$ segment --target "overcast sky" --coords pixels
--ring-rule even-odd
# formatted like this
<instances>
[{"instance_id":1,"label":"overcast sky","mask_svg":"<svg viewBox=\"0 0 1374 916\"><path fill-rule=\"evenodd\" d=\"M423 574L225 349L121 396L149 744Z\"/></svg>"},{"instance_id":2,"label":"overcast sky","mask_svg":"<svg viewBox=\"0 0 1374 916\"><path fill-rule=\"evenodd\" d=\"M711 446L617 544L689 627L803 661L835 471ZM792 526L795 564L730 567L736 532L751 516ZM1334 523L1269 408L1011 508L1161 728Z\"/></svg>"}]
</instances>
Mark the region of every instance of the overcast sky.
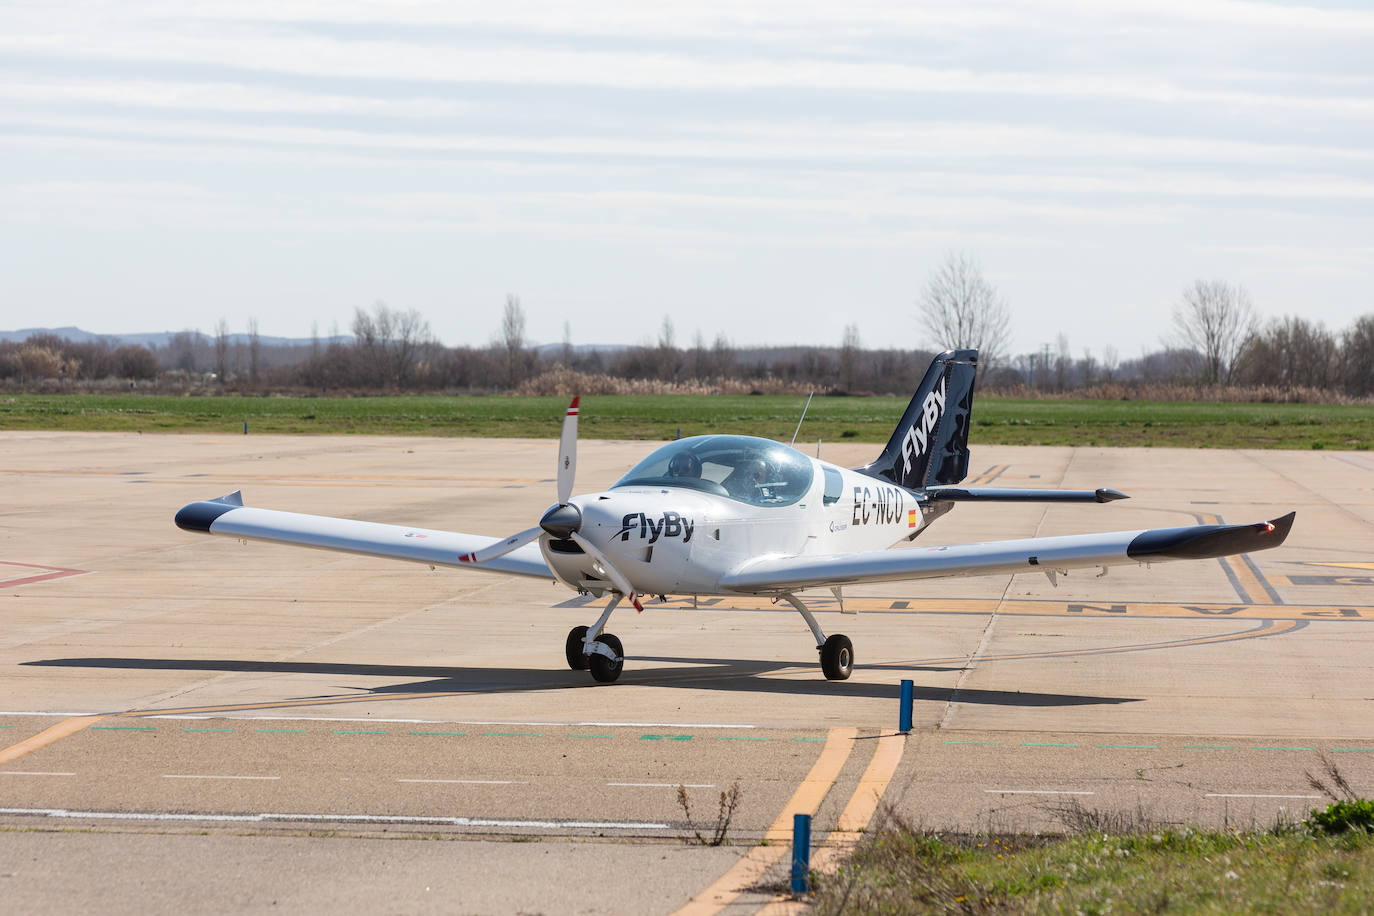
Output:
<instances>
[{"instance_id":1,"label":"overcast sky","mask_svg":"<svg viewBox=\"0 0 1374 916\"><path fill-rule=\"evenodd\" d=\"M346 332L355 306L420 309L445 344L487 344L496 333L506 293L520 295L534 341L589 343L649 342L670 314L682 345L723 332L736 344L837 344L851 322L866 346L935 347L913 306L932 267L951 250L973 255L1011 306L1013 350L1025 352L1066 333L1075 355L1112 344L1125 359L1158 346L1182 287L1198 277L1245 284L1262 315L1304 314L1338 330L1374 306L1374 9L1211 0L938 2L694 0L659 9L640 0L554 4L241 0L34 2L0 4L0 328L72 324L105 333L258 325L264 335Z\"/></svg>"}]
</instances>

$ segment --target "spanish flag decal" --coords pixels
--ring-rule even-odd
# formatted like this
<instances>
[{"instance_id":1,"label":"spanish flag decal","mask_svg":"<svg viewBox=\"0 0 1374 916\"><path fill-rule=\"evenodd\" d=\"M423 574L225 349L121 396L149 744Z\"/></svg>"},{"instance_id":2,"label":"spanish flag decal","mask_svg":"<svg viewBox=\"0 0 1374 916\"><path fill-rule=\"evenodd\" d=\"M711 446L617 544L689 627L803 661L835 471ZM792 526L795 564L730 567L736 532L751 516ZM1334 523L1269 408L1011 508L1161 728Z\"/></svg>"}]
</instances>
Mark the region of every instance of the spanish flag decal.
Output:
<instances>
[{"instance_id":1,"label":"spanish flag decal","mask_svg":"<svg viewBox=\"0 0 1374 916\"><path fill-rule=\"evenodd\" d=\"M908 510L908 528L916 528L916 510Z\"/></svg>"}]
</instances>

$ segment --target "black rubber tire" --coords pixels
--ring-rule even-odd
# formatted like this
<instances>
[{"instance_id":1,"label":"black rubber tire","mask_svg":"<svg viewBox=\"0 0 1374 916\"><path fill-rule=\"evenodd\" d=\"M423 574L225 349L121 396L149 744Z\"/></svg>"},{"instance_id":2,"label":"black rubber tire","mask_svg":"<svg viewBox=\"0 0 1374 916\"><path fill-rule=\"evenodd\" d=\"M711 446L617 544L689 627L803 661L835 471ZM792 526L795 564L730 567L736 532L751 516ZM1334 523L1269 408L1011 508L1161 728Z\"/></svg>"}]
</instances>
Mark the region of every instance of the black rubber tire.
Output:
<instances>
[{"instance_id":1,"label":"black rubber tire","mask_svg":"<svg viewBox=\"0 0 1374 916\"><path fill-rule=\"evenodd\" d=\"M852 642L845 635L835 634L830 636L820 650L822 668L826 678L830 680L844 680L849 678L853 668L854 658Z\"/></svg>"},{"instance_id":2,"label":"black rubber tire","mask_svg":"<svg viewBox=\"0 0 1374 916\"><path fill-rule=\"evenodd\" d=\"M583 652L583 644L588 630L587 626L579 626L572 629L569 633L566 641L565 652L568 665L573 670L587 670L589 666L588 658Z\"/></svg>"},{"instance_id":3,"label":"black rubber tire","mask_svg":"<svg viewBox=\"0 0 1374 916\"><path fill-rule=\"evenodd\" d=\"M623 669L623 647L620 640L614 635L604 632L597 637L597 641L605 645L615 653L617 660L613 661L604 655L597 653L587 656L590 666L590 670L594 680L604 683L611 683L618 679Z\"/></svg>"}]
</instances>

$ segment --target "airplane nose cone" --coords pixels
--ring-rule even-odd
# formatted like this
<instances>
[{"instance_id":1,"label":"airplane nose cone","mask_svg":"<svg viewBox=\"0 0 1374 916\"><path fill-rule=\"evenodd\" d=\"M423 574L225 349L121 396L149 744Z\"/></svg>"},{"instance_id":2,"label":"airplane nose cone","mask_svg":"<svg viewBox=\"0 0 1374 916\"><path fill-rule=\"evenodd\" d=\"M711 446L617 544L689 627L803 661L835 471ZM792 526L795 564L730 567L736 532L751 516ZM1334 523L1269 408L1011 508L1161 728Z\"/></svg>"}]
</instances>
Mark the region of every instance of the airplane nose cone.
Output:
<instances>
[{"instance_id":1,"label":"airplane nose cone","mask_svg":"<svg viewBox=\"0 0 1374 916\"><path fill-rule=\"evenodd\" d=\"M569 538L571 533L579 530L582 519L582 515L577 506L570 504L563 504L554 507L547 511L540 520L540 527L552 537L565 540Z\"/></svg>"}]
</instances>

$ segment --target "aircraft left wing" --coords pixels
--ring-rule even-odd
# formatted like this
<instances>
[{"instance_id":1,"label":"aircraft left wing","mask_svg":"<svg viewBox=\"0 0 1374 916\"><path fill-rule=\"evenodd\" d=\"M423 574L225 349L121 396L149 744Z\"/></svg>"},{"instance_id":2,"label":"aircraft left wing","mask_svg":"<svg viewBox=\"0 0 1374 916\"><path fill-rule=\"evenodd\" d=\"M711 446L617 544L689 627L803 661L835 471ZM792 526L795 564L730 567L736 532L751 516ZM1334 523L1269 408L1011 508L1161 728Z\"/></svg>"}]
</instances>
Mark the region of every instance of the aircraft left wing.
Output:
<instances>
[{"instance_id":1,"label":"aircraft left wing","mask_svg":"<svg viewBox=\"0 0 1374 916\"><path fill-rule=\"evenodd\" d=\"M260 540L426 563L516 574L554 580L536 544L529 544L479 565L462 562L460 557L503 540L499 538L264 509L244 506L239 491L220 498L190 503L176 513L175 522L181 529L240 538Z\"/></svg>"},{"instance_id":2,"label":"aircraft left wing","mask_svg":"<svg viewBox=\"0 0 1374 916\"><path fill-rule=\"evenodd\" d=\"M1056 572L1072 569L1189 559L1213 558L1277 547L1285 541L1296 514L1292 512L1274 520L1249 525L1208 525L1022 539L969 544L816 556L764 557L744 565L721 579L723 589L742 593L781 592L813 587L915 579L1029 572Z\"/></svg>"}]
</instances>

